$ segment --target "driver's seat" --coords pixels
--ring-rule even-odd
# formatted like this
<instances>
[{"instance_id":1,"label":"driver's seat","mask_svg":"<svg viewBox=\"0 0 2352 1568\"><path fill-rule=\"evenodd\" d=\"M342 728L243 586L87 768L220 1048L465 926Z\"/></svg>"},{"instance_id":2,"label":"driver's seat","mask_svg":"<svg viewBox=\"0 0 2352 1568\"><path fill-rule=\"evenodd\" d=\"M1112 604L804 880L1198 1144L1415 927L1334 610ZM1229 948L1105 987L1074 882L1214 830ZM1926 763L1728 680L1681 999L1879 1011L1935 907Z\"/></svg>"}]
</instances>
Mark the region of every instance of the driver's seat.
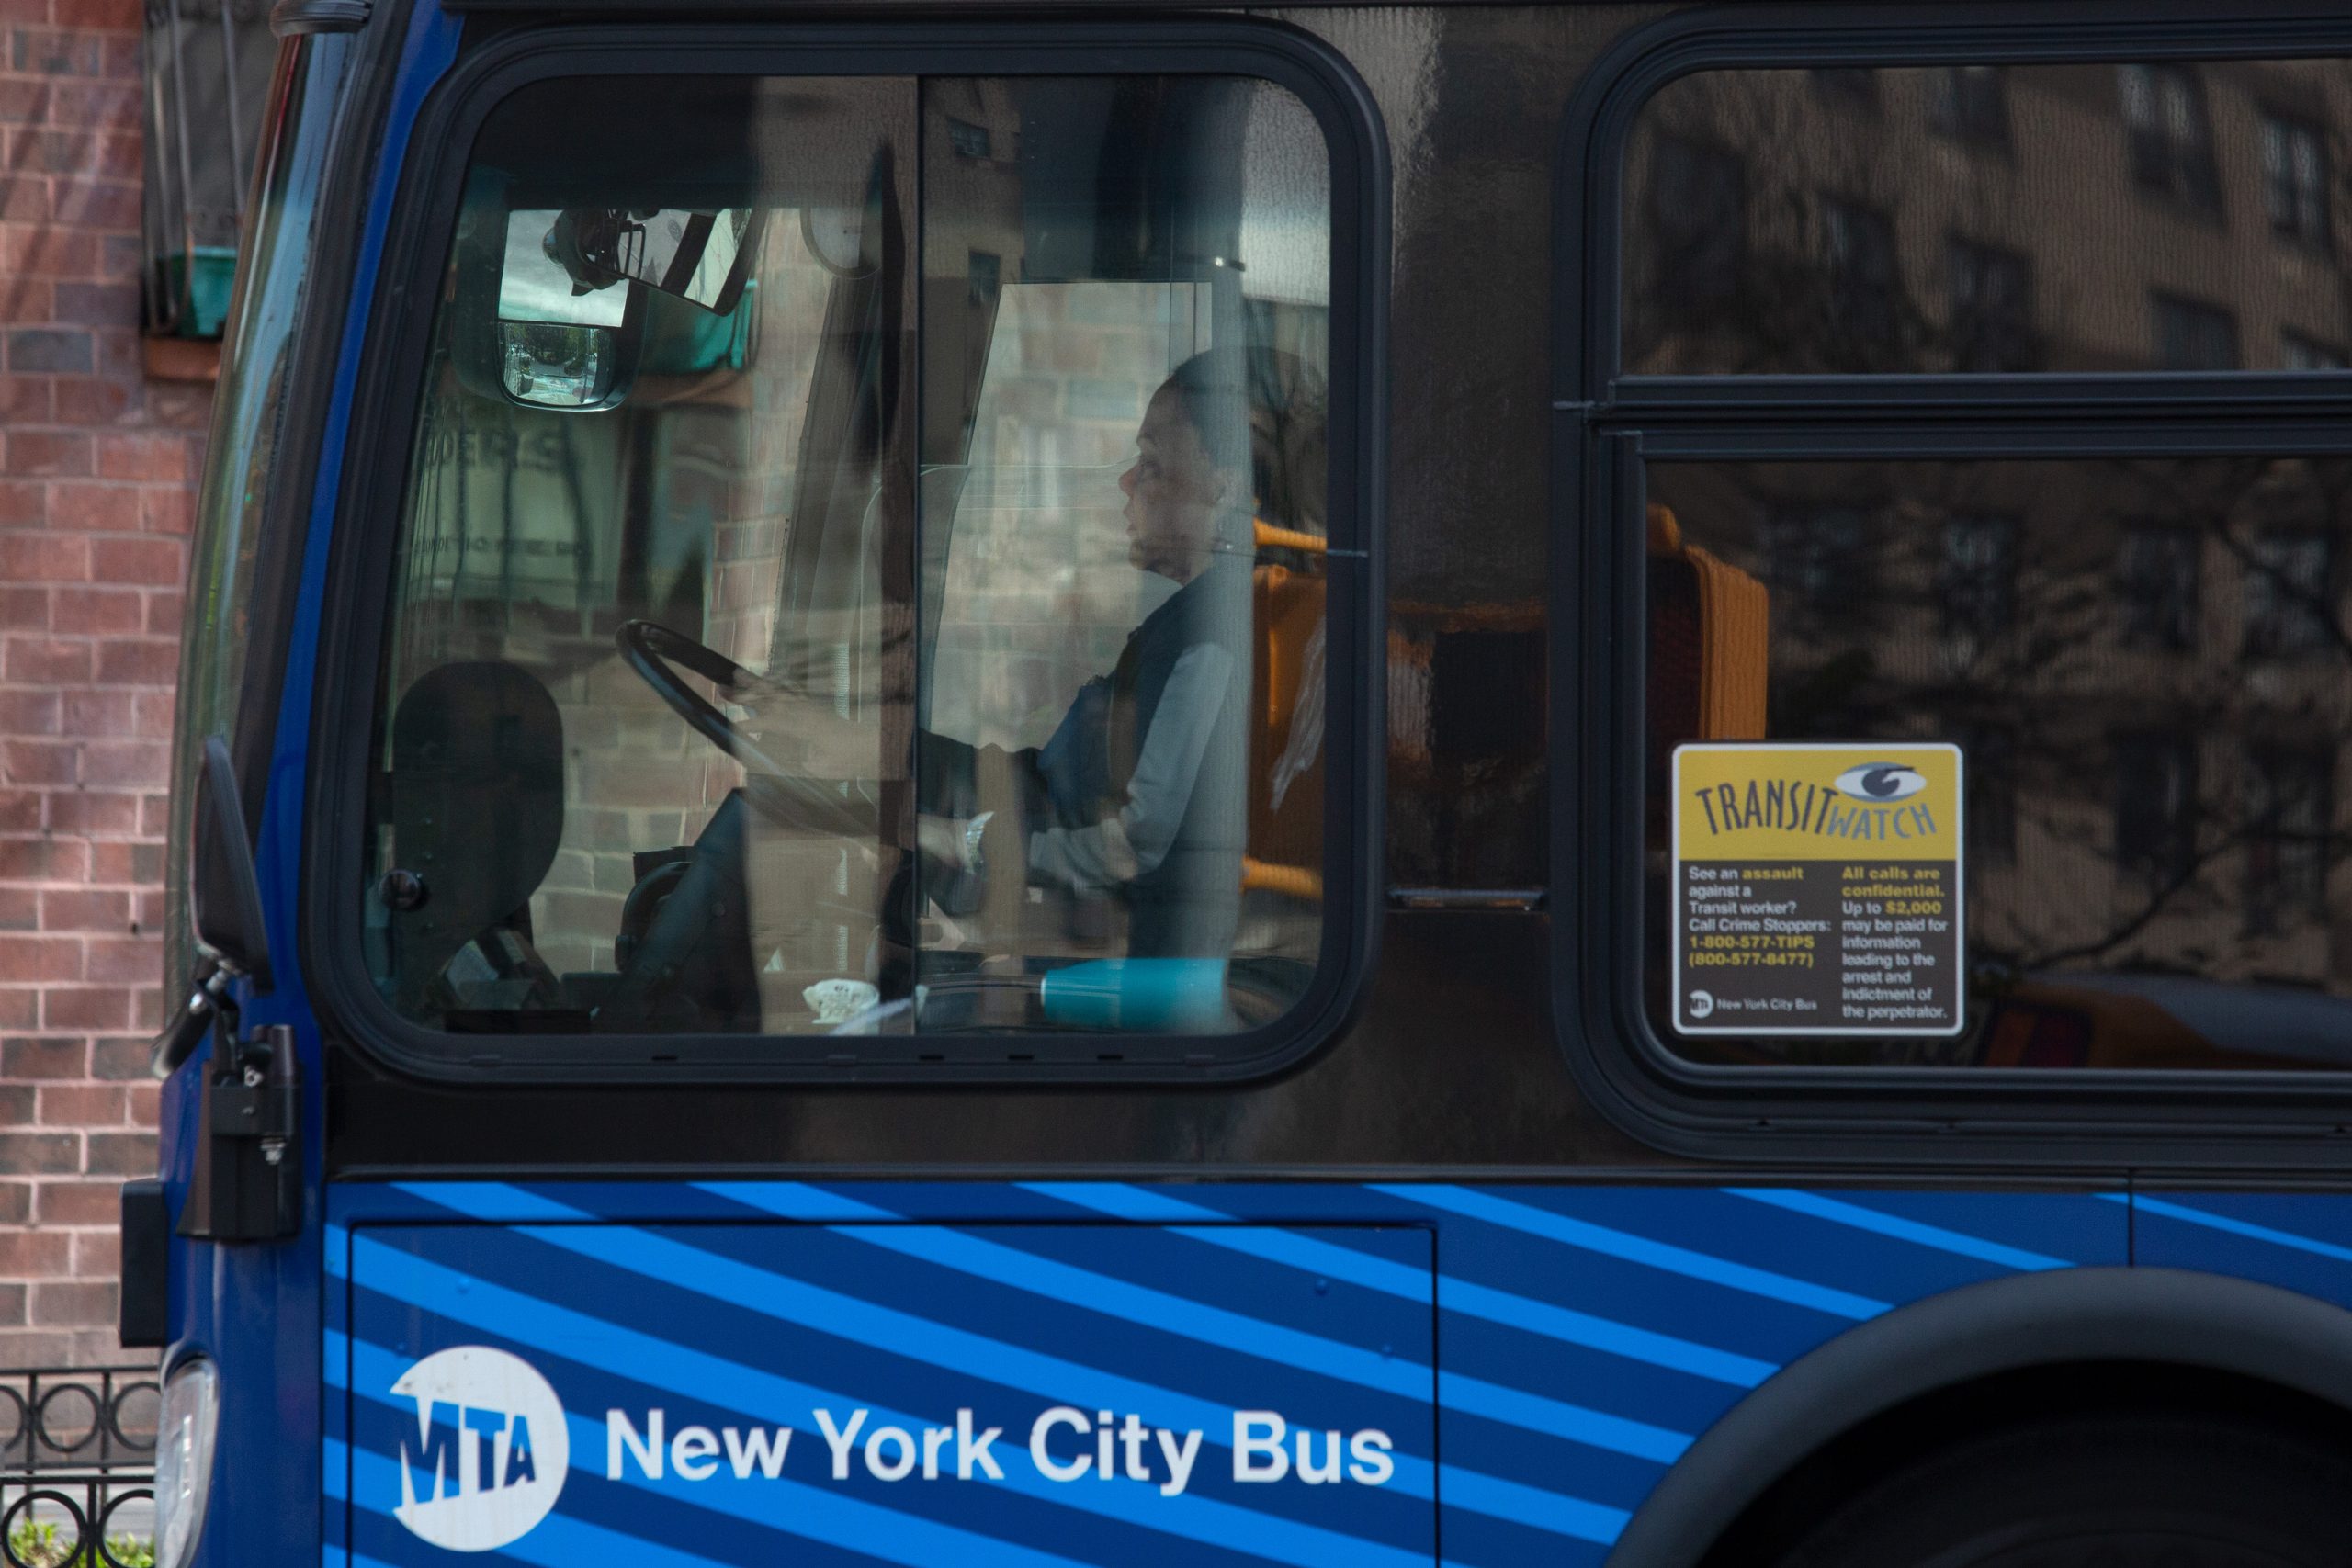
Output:
<instances>
[{"instance_id":1,"label":"driver's seat","mask_svg":"<svg viewBox=\"0 0 2352 1568\"><path fill-rule=\"evenodd\" d=\"M563 726L558 705L538 679L510 662L484 660L443 664L417 679L401 697L393 717L386 807L396 864L422 880L422 898L388 911L392 965L401 1010L412 1018L476 1010L507 1012L560 1005L560 983L532 945L529 901L554 863L564 826Z\"/></svg>"}]
</instances>

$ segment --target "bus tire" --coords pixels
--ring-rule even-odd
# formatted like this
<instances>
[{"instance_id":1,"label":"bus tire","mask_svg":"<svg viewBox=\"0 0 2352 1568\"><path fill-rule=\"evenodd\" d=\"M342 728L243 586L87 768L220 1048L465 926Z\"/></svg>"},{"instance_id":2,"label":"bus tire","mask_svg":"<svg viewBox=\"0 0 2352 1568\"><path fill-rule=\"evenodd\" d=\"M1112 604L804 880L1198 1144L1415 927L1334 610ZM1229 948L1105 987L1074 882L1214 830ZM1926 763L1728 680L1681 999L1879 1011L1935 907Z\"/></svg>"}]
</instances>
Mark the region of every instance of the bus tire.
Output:
<instances>
[{"instance_id":1,"label":"bus tire","mask_svg":"<svg viewBox=\"0 0 2352 1568\"><path fill-rule=\"evenodd\" d=\"M1842 1505L1779 1560L1779 1568L2341 1568L2352 1552L2352 1455L2286 1430L2236 1418L2147 1414L2063 1417L2012 1427L1957 1443L1898 1470Z\"/></svg>"}]
</instances>

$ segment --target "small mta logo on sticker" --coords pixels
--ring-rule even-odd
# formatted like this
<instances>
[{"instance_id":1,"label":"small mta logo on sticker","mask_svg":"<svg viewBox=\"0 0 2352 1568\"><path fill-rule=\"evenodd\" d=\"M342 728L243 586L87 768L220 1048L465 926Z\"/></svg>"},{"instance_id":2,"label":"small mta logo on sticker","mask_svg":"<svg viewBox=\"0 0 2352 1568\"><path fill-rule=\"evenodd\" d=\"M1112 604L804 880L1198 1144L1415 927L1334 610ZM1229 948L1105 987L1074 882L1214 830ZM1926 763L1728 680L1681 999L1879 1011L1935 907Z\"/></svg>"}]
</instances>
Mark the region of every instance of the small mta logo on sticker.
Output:
<instances>
[{"instance_id":1,"label":"small mta logo on sticker","mask_svg":"<svg viewBox=\"0 0 2352 1568\"><path fill-rule=\"evenodd\" d=\"M1878 804L1902 800L1927 788L1927 779L1909 765L1887 761L1860 763L1841 773L1832 783L1834 789L1850 798Z\"/></svg>"},{"instance_id":2,"label":"small mta logo on sticker","mask_svg":"<svg viewBox=\"0 0 2352 1568\"><path fill-rule=\"evenodd\" d=\"M464 1346L435 1352L416 1362L396 1381L390 1392L415 1402L413 1441L404 1429L399 1450L401 1495L393 1513L411 1531L430 1543L455 1551L491 1551L527 1535L553 1509L563 1485L569 1460L566 1416L551 1386L537 1370L514 1354L486 1347Z\"/></svg>"}]
</instances>

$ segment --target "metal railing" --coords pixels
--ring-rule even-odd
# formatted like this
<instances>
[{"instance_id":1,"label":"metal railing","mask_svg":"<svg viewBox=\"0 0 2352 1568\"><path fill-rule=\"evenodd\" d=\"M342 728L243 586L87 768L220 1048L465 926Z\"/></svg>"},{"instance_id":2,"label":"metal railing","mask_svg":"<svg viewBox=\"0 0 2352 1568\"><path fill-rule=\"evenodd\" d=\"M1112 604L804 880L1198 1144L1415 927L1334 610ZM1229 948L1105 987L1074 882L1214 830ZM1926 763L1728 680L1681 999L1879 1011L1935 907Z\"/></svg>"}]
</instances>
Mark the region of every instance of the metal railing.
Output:
<instances>
[{"instance_id":1,"label":"metal railing","mask_svg":"<svg viewBox=\"0 0 2352 1568\"><path fill-rule=\"evenodd\" d=\"M0 1371L0 1558L10 1568L128 1568L114 1548L127 1538L143 1542L150 1537L160 1389L156 1370L149 1366Z\"/></svg>"}]
</instances>

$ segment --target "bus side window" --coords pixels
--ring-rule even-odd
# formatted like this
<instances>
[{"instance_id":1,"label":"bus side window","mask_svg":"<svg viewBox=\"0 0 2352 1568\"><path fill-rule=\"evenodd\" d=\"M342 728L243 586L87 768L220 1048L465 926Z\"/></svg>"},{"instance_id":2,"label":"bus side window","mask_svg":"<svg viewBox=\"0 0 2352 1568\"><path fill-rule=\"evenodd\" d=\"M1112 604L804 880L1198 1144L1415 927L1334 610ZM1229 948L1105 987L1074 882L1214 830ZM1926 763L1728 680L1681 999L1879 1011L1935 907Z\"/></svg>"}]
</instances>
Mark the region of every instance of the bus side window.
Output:
<instances>
[{"instance_id":1,"label":"bus side window","mask_svg":"<svg viewBox=\"0 0 2352 1568\"><path fill-rule=\"evenodd\" d=\"M1736 64L1745 43L1719 39L1632 115L1600 219L1623 232L1624 266L1587 400L1593 436L1610 444L1671 405L1677 446L1646 455L1612 525L1637 551L1645 638L1640 1034L1682 1060L1732 1066L2334 1071L2352 1067L2352 1006L2334 937L2347 887L2341 735L2346 712L2346 458L2277 437L2287 411L2344 374L2346 261L2325 201L2327 126L2352 124L2352 73L2342 57L2129 60L1939 60L1829 71ZM1840 814L1774 815L1776 788L1848 788L1796 773L1806 750L1881 771L1933 752L1951 759L1946 835L1916 875L1888 845L1821 837ZM1685 809L1738 805L1740 860L1681 852ZM1746 775L1761 800L1675 788L1685 761L1762 758ZM1747 829L1797 824L1774 844L1842 886L1816 903ZM2170 427L2135 426L2158 388L2199 386ZM2195 288L2164 259L2193 252L2213 262ZM2073 377L2065 412L2035 400L2057 373ZM1912 416L1900 433L1872 421L1895 402Z\"/></svg>"}]
</instances>

